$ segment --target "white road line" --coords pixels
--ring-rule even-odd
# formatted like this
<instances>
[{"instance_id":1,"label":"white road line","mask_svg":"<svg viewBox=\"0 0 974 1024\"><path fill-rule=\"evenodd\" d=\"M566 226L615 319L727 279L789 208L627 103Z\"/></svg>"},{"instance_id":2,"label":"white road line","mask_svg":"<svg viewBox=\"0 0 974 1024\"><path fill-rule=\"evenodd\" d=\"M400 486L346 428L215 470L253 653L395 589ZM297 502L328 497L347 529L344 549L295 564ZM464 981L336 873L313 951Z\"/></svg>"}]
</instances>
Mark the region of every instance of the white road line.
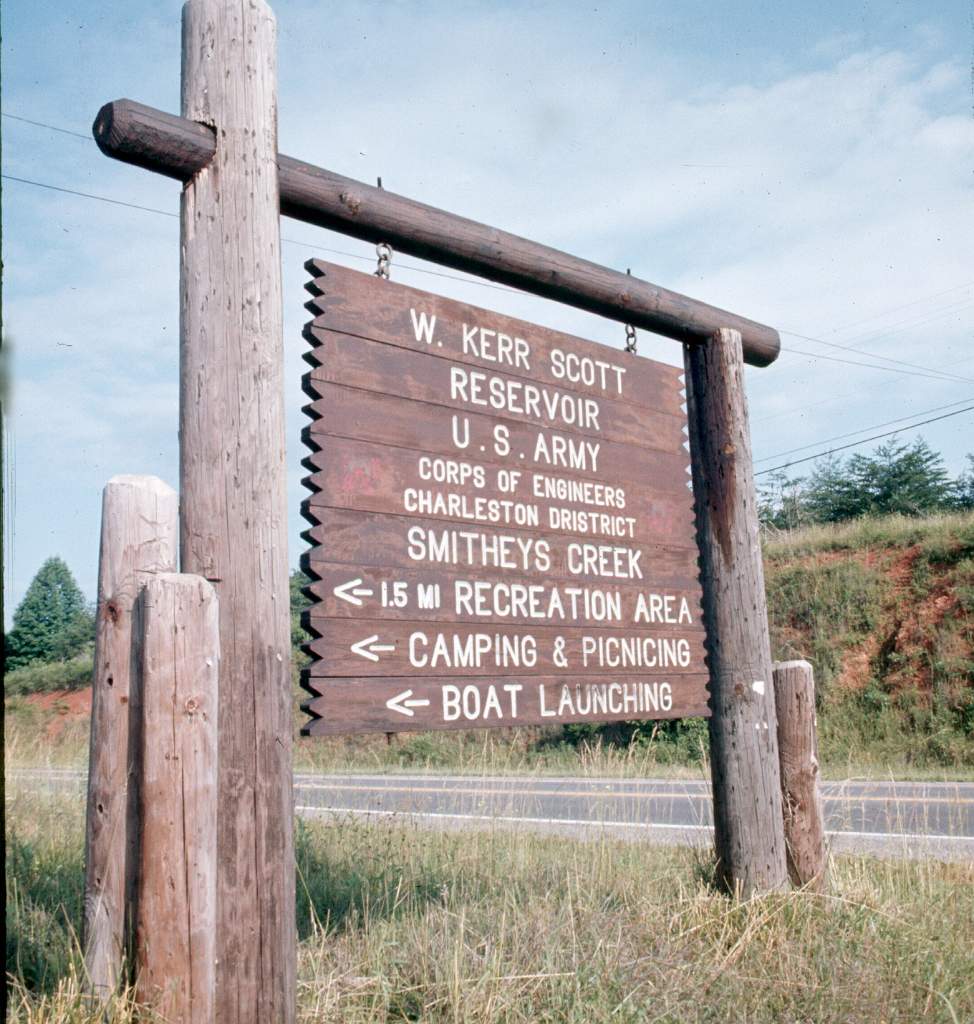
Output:
<instances>
[{"instance_id":1,"label":"white road line","mask_svg":"<svg viewBox=\"0 0 974 1024\"><path fill-rule=\"evenodd\" d=\"M400 817L404 819L449 819L487 821L549 825L588 826L650 830L656 829L693 832L713 832L713 826L703 825L619 821L592 819L551 818L443 812L429 812L306 805L296 805L296 813L323 813L371 816ZM919 841L923 842L944 841L974 844L974 837L937 834L865 832L839 830L825 832L829 838L853 837L886 840Z\"/></svg>"}]
</instances>

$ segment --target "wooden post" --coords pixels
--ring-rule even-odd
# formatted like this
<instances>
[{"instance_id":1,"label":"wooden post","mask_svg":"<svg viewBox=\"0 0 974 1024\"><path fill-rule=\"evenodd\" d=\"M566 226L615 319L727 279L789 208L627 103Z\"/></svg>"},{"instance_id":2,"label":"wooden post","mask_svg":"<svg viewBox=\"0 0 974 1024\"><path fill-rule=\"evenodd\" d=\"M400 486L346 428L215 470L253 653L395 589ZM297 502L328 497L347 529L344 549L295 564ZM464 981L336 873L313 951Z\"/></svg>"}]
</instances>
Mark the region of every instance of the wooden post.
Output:
<instances>
[{"instance_id":1,"label":"wooden post","mask_svg":"<svg viewBox=\"0 0 974 1024\"><path fill-rule=\"evenodd\" d=\"M822 891L827 887L827 864L824 823L824 808L820 786L813 668L806 660L774 663L773 670L781 770L781 781L788 870L793 884Z\"/></svg>"},{"instance_id":2,"label":"wooden post","mask_svg":"<svg viewBox=\"0 0 974 1024\"><path fill-rule=\"evenodd\" d=\"M768 624L744 383L741 338L737 330L719 330L708 343L684 348L691 457L711 684L712 716L709 720L718 878L731 891L744 896L788 887L783 830L776 723Z\"/></svg>"},{"instance_id":3,"label":"wooden post","mask_svg":"<svg viewBox=\"0 0 974 1024\"><path fill-rule=\"evenodd\" d=\"M136 907L137 916L135 958L138 1000L151 1006L170 1024L212 1024L215 1011L217 820L217 731L219 652L218 601L213 587L199 576L166 574L150 579L142 595L143 659L143 756L141 787L142 817Z\"/></svg>"},{"instance_id":4,"label":"wooden post","mask_svg":"<svg viewBox=\"0 0 974 1024\"><path fill-rule=\"evenodd\" d=\"M95 993L104 999L119 983L131 932L131 920L126 918L126 908L130 906L137 865L138 786L136 777L141 716L140 627L133 619L133 607L140 589L152 574L176 570L178 543L178 500L176 491L154 476L114 476L104 488L103 497L87 802L84 937L85 959L89 981Z\"/></svg>"},{"instance_id":5,"label":"wooden post","mask_svg":"<svg viewBox=\"0 0 974 1024\"><path fill-rule=\"evenodd\" d=\"M283 373L283 340L278 197L275 20L264 0L189 0L183 9L182 116L214 126L218 144L213 160L186 184L181 206L181 568L212 581L219 597L221 655L219 725L220 747L218 833L218 936L217 1019L225 1024L288 1024L294 1019L296 938L293 844L292 712Z\"/></svg>"}]
</instances>

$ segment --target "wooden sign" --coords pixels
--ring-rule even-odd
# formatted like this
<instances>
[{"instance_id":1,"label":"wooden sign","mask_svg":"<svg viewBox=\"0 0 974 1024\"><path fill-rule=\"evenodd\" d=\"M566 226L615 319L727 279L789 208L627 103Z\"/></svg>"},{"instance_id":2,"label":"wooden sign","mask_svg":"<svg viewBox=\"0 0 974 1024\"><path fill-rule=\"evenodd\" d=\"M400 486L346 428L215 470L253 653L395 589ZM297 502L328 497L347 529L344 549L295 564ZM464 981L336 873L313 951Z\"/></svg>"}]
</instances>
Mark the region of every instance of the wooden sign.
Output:
<instances>
[{"instance_id":1,"label":"wooden sign","mask_svg":"<svg viewBox=\"0 0 974 1024\"><path fill-rule=\"evenodd\" d=\"M708 695L683 392L680 369L314 259L308 263L314 320L305 329L312 371L304 378L312 421L305 432L311 493L305 507L312 547L305 560L313 603L307 615L312 659L303 683L315 696L303 706L313 717L303 730L310 735L706 716Z\"/></svg>"}]
</instances>

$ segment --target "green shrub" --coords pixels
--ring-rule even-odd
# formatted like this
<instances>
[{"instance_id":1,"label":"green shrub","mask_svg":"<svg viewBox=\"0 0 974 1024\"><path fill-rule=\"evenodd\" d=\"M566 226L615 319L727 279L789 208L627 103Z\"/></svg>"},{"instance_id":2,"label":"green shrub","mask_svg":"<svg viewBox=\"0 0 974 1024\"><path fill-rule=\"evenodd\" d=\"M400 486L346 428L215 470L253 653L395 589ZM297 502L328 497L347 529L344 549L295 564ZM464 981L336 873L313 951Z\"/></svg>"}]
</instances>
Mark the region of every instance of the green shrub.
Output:
<instances>
[{"instance_id":1,"label":"green shrub","mask_svg":"<svg viewBox=\"0 0 974 1024\"><path fill-rule=\"evenodd\" d=\"M769 567L766 584L773 653L778 660L805 658L815 666L817 694L820 703L840 669L843 655L850 647L866 638L878 623L883 609L885 582L881 573L850 559L815 564Z\"/></svg>"},{"instance_id":2,"label":"green shrub","mask_svg":"<svg viewBox=\"0 0 974 1024\"><path fill-rule=\"evenodd\" d=\"M93 660L93 650L90 645L84 652L69 660L58 662L33 662L25 666L5 673L4 680L4 696L14 696L61 690L73 690L91 685L94 667Z\"/></svg>"}]
</instances>

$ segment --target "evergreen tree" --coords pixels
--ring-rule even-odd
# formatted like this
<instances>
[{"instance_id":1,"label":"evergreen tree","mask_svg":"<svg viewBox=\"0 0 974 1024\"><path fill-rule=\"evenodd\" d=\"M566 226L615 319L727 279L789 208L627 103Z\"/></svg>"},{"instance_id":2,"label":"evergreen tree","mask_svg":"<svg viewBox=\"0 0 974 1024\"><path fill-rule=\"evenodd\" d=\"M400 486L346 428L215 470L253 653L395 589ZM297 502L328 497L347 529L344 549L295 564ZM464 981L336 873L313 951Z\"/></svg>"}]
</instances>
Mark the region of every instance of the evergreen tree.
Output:
<instances>
[{"instance_id":1,"label":"evergreen tree","mask_svg":"<svg viewBox=\"0 0 974 1024\"><path fill-rule=\"evenodd\" d=\"M828 456L816 463L803 495L804 510L812 522L837 522L865 514L868 510L868 502L848 473L841 458Z\"/></svg>"},{"instance_id":2,"label":"evergreen tree","mask_svg":"<svg viewBox=\"0 0 974 1024\"><path fill-rule=\"evenodd\" d=\"M46 560L33 579L13 618L13 628L6 637L5 650L8 668L17 668L33 662L48 662L65 661L77 654L93 639L94 622L83 596L66 563L57 556Z\"/></svg>"},{"instance_id":3,"label":"evergreen tree","mask_svg":"<svg viewBox=\"0 0 974 1024\"><path fill-rule=\"evenodd\" d=\"M967 454L968 469L962 472L955 482L955 491L954 500L956 505L959 509L966 510L974 509L974 454Z\"/></svg>"},{"instance_id":4,"label":"evergreen tree","mask_svg":"<svg viewBox=\"0 0 974 1024\"><path fill-rule=\"evenodd\" d=\"M952 505L954 487L947 472L941 455L931 450L921 437L911 445L898 444L895 438L876 448L872 456L855 455L849 460L848 473L853 487L864 507L863 512L880 515L896 513L906 515L917 515L947 508Z\"/></svg>"}]
</instances>

